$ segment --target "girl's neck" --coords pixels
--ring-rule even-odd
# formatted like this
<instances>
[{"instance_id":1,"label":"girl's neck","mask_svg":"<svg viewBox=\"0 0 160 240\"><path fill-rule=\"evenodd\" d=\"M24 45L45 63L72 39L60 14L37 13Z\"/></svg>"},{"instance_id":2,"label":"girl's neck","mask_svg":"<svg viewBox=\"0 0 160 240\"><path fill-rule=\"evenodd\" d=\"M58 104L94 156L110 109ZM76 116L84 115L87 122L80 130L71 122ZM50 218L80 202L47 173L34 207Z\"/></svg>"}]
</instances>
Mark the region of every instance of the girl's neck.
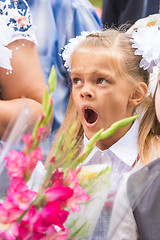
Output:
<instances>
[{"instance_id":1,"label":"girl's neck","mask_svg":"<svg viewBox=\"0 0 160 240\"><path fill-rule=\"evenodd\" d=\"M96 145L98 148L102 150L102 151L107 149L109 148L118 141L128 132L132 125L132 122L131 124L125 127L120 129L109 137L103 140L98 141Z\"/></svg>"}]
</instances>

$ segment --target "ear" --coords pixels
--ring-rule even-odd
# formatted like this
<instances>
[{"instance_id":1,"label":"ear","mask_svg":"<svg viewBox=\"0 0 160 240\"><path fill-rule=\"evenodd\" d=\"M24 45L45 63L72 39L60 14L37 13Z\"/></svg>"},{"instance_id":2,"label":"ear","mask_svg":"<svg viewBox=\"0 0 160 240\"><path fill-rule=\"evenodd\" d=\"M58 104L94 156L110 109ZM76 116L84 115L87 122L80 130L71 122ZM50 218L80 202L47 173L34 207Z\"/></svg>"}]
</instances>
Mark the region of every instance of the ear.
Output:
<instances>
[{"instance_id":1,"label":"ear","mask_svg":"<svg viewBox=\"0 0 160 240\"><path fill-rule=\"evenodd\" d=\"M129 106L133 106L135 107L139 105L144 99L146 96L148 89L147 85L145 85L147 84L143 82L139 82L136 86L131 95L129 101Z\"/></svg>"}]
</instances>

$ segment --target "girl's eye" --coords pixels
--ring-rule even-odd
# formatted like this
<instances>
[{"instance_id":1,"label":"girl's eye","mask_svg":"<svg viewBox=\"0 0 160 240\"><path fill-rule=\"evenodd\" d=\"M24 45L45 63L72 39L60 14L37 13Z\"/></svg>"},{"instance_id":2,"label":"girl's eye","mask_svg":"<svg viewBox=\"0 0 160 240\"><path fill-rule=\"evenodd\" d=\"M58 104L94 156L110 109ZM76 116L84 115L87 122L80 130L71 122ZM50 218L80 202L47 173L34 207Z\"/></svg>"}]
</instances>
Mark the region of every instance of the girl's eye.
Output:
<instances>
[{"instance_id":1,"label":"girl's eye","mask_svg":"<svg viewBox=\"0 0 160 240\"><path fill-rule=\"evenodd\" d=\"M109 83L109 80L104 78L100 78L98 79L97 80L97 84L105 84Z\"/></svg>"},{"instance_id":2,"label":"girl's eye","mask_svg":"<svg viewBox=\"0 0 160 240\"><path fill-rule=\"evenodd\" d=\"M74 78L72 81L74 85L78 85L82 84L82 83L81 79L77 78Z\"/></svg>"}]
</instances>

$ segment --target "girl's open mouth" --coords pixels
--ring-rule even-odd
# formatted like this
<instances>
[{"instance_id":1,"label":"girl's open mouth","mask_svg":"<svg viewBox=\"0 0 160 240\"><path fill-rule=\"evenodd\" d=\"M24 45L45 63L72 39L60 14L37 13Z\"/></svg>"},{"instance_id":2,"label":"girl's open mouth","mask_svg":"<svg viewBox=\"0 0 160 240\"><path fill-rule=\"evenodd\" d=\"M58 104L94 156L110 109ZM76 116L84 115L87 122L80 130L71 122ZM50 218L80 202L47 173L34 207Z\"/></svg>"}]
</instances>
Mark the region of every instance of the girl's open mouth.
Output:
<instances>
[{"instance_id":1,"label":"girl's open mouth","mask_svg":"<svg viewBox=\"0 0 160 240\"><path fill-rule=\"evenodd\" d=\"M87 123L92 124L93 124L97 121L98 117L98 114L93 110L89 108L85 108L84 111L84 117Z\"/></svg>"}]
</instances>

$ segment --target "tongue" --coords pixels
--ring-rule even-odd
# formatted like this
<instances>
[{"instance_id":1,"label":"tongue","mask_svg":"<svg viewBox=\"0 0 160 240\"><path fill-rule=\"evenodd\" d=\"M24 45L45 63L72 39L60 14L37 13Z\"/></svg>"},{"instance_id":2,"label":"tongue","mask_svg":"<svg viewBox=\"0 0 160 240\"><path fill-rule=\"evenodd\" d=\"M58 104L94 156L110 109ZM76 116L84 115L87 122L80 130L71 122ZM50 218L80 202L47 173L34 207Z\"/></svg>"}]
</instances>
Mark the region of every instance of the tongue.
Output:
<instances>
[{"instance_id":1,"label":"tongue","mask_svg":"<svg viewBox=\"0 0 160 240\"><path fill-rule=\"evenodd\" d=\"M85 109L85 115L84 116L86 120L88 123L92 124L97 120L98 116L96 112L95 112L91 109Z\"/></svg>"}]
</instances>

